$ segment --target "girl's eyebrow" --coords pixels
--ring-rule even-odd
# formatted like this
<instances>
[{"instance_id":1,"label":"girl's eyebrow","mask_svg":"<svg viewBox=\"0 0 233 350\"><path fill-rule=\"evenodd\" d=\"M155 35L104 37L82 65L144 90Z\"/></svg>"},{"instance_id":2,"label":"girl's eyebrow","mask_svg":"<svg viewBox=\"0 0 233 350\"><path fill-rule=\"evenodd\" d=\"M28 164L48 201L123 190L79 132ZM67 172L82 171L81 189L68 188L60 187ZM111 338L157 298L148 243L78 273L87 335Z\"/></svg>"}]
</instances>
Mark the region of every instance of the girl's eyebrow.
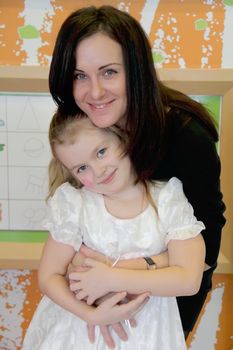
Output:
<instances>
[{"instance_id":1,"label":"girl's eyebrow","mask_svg":"<svg viewBox=\"0 0 233 350\"><path fill-rule=\"evenodd\" d=\"M102 66L98 68L99 71L108 67L112 65L116 65L121 66L123 65L121 63L117 63L113 62L114 63L110 63ZM86 71L81 70L83 69L75 68L75 72L76 71L84 73Z\"/></svg>"}]
</instances>

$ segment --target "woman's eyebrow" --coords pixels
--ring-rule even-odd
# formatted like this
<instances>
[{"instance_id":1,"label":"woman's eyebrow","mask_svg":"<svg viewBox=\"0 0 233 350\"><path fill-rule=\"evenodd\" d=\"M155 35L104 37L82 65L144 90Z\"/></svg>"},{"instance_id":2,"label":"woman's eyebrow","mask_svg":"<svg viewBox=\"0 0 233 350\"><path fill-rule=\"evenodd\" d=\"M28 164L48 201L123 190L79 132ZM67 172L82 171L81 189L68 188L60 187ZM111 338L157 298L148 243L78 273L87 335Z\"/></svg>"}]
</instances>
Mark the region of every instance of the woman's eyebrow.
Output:
<instances>
[{"instance_id":1,"label":"woman's eyebrow","mask_svg":"<svg viewBox=\"0 0 233 350\"><path fill-rule=\"evenodd\" d=\"M98 70L101 70L106 68L112 65L116 65L121 66L123 65L121 63L111 62L113 63L109 63L105 65L99 67ZM79 68L75 68L75 72L76 71L84 73L85 71Z\"/></svg>"}]
</instances>

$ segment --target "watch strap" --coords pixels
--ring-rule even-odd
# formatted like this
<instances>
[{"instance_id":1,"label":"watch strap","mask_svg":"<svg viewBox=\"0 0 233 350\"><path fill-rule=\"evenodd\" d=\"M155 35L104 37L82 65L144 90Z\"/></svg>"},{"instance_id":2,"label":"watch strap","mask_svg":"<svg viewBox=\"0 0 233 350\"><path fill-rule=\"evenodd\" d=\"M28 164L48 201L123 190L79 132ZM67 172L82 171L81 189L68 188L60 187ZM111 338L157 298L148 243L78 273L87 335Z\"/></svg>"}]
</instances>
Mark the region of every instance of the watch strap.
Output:
<instances>
[{"instance_id":1,"label":"watch strap","mask_svg":"<svg viewBox=\"0 0 233 350\"><path fill-rule=\"evenodd\" d=\"M147 268L148 270L152 270L157 269L157 265L152 258L148 257L144 257L144 261L145 260L147 264Z\"/></svg>"}]
</instances>

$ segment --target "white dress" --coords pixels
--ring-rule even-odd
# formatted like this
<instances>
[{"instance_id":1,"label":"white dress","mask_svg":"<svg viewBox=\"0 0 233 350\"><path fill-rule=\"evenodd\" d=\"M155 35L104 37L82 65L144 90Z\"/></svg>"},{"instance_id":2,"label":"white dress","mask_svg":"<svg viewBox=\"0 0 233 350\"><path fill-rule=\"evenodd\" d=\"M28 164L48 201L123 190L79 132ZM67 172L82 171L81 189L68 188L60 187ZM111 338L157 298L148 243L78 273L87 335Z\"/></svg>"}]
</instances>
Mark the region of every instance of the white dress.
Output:
<instances>
[{"instance_id":1,"label":"white dress","mask_svg":"<svg viewBox=\"0 0 233 350\"><path fill-rule=\"evenodd\" d=\"M60 186L49 202L49 219L46 226L55 240L72 245L77 252L82 242L88 246L114 259L119 257L124 259L136 257L157 255L165 250L169 240L174 239L184 240L195 236L204 229L204 225L196 220L191 206L184 195L181 182L176 178L172 178L167 182L154 184L151 188L151 192L156 204L159 220L156 217L154 209L149 205L146 210L133 219L119 219L111 215L105 208L103 196L89 191L85 188L77 190L67 183ZM93 345L88 341L86 323L76 316L57 305L45 295L39 304L27 331L22 350L105 350L109 349L104 342L102 336L99 332L99 327L96 327L96 340ZM186 349L179 313L175 297L150 297L149 301L136 316L137 328L131 328L125 323L130 339L126 342L122 341L112 332L116 345L115 350L182 350Z\"/></svg>"}]
</instances>

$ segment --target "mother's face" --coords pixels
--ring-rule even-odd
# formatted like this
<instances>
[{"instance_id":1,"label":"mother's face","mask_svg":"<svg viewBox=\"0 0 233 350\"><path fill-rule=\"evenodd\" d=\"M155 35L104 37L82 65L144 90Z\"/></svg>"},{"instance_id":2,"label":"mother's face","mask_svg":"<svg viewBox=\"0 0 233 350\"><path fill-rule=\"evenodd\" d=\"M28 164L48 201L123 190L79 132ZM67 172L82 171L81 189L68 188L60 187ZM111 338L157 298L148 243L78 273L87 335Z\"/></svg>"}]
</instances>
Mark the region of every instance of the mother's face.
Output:
<instances>
[{"instance_id":1,"label":"mother's face","mask_svg":"<svg viewBox=\"0 0 233 350\"><path fill-rule=\"evenodd\" d=\"M95 125L102 128L111 126L115 124L124 125L125 121L125 116L127 104L125 67L124 66L122 50L120 45L105 34L100 32L93 35L81 41L76 50L76 66L74 74L73 94L76 103L88 116Z\"/></svg>"}]
</instances>

